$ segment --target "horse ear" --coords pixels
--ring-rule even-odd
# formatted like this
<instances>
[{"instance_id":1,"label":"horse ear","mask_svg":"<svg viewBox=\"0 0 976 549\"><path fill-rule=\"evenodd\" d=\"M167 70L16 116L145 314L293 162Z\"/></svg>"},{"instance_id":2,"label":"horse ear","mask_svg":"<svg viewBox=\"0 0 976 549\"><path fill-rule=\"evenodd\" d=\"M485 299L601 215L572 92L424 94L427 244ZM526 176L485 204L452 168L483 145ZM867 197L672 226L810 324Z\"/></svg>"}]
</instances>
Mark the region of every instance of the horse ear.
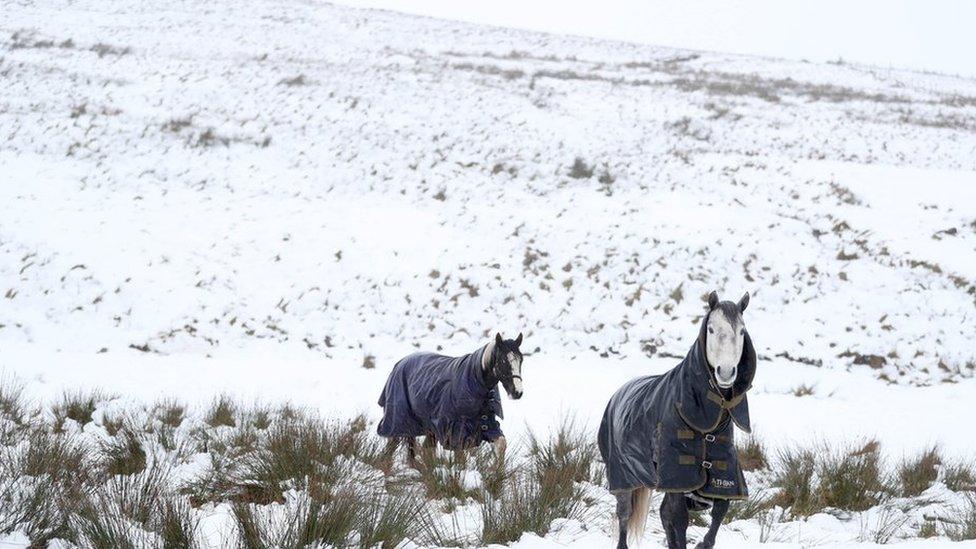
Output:
<instances>
[{"instance_id":1,"label":"horse ear","mask_svg":"<svg viewBox=\"0 0 976 549\"><path fill-rule=\"evenodd\" d=\"M738 306L740 314L744 312L748 305L750 300L750 296L747 291L743 296L738 303Z\"/></svg>"},{"instance_id":2,"label":"horse ear","mask_svg":"<svg viewBox=\"0 0 976 549\"><path fill-rule=\"evenodd\" d=\"M717 306L719 302L719 298L717 292L713 291L708 295L708 300L709 310L713 309Z\"/></svg>"},{"instance_id":3,"label":"horse ear","mask_svg":"<svg viewBox=\"0 0 976 549\"><path fill-rule=\"evenodd\" d=\"M496 333L495 341L496 345L501 345L503 341L502 337L500 333Z\"/></svg>"},{"instance_id":4,"label":"horse ear","mask_svg":"<svg viewBox=\"0 0 976 549\"><path fill-rule=\"evenodd\" d=\"M523 338L523 334L520 332L514 342L516 348L519 348Z\"/></svg>"}]
</instances>

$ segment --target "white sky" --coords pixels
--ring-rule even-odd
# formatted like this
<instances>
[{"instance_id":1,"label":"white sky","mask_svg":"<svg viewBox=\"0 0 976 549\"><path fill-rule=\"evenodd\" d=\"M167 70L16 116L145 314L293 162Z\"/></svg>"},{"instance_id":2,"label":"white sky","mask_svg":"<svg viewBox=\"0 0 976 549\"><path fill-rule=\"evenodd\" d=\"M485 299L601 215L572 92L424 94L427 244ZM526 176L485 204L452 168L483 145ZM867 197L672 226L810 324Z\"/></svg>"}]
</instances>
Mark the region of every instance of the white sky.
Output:
<instances>
[{"instance_id":1,"label":"white sky","mask_svg":"<svg viewBox=\"0 0 976 549\"><path fill-rule=\"evenodd\" d=\"M594 0L587 1L555 0L336 0L341 4L380 8L444 18L565 34L571 34L685 48L742 53L818 61L842 59L887 67L891 66L976 76L976 1L960 0Z\"/></svg>"}]
</instances>

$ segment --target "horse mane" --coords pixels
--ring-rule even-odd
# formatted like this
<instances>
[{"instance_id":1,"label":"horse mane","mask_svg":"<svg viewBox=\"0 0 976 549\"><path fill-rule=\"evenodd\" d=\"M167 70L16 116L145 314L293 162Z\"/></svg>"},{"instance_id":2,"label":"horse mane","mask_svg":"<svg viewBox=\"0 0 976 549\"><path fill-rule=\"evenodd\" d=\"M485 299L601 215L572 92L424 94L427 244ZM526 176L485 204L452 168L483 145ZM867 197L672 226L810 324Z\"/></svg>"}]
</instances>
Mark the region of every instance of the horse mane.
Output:
<instances>
[{"instance_id":1,"label":"horse mane","mask_svg":"<svg viewBox=\"0 0 976 549\"><path fill-rule=\"evenodd\" d=\"M494 353L496 344L493 338L488 341L490 342L485 346L482 358L482 369L484 372L488 372L491 365L491 363Z\"/></svg>"}]
</instances>

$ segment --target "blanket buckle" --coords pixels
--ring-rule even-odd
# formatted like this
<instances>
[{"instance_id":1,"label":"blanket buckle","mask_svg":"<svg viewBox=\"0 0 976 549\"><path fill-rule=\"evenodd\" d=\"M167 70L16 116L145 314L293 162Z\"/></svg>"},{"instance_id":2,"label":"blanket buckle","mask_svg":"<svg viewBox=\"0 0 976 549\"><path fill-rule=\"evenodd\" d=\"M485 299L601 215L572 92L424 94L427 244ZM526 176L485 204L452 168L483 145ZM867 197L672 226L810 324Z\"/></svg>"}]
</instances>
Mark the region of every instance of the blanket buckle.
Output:
<instances>
[{"instance_id":1,"label":"blanket buckle","mask_svg":"<svg viewBox=\"0 0 976 549\"><path fill-rule=\"evenodd\" d=\"M712 462L708 461L703 461L702 463L702 467L705 469L711 469L713 465Z\"/></svg>"},{"instance_id":2,"label":"blanket buckle","mask_svg":"<svg viewBox=\"0 0 976 549\"><path fill-rule=\"evenodd\" d=\"M704 436L705 441L708 442L713 442L717 439L716 438L714 434L709 433Z\"/></svg>"}]
</instances>

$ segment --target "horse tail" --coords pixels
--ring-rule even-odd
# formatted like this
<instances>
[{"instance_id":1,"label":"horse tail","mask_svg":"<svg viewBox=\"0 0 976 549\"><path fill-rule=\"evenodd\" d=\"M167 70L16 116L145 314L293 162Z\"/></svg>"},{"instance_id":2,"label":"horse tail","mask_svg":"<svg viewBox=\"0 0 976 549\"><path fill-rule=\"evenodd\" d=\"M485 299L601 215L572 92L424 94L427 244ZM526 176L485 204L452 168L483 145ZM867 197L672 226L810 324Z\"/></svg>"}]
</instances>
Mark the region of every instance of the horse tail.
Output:
<instances>
[{"instance_id":1,"label":"horse tail","mask_svg":"<svg viewBox=\"0 0 976 549\"><path fill-rule=\"evenodd\" d=\"M652 490L647 487L640 487L633 490L631 494L631 514L627 523L627 528L628 540L632 545L637 545L643 536L649 512Z\"/></svg>"}]
</instances>

